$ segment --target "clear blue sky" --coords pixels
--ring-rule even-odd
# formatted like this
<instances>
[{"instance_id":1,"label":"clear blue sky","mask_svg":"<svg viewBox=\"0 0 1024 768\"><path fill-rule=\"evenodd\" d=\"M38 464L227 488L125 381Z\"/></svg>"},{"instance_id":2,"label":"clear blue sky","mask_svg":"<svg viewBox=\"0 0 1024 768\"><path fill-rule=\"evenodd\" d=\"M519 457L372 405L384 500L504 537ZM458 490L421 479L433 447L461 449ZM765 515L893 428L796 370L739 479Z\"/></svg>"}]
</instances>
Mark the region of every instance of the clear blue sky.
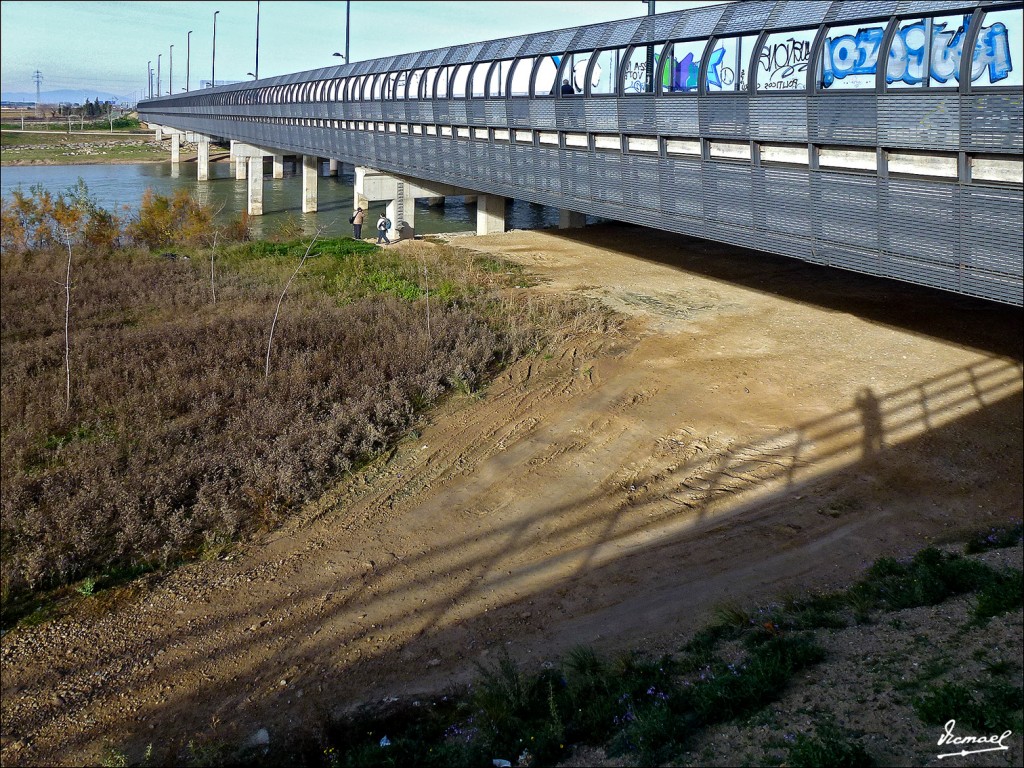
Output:
<instances>
[{"instance_id":1,"label":"clear blue sky","mask_svg":"<svg viewBox=\"0 0 1024 768\"><path fill-rule=\"evenodd\" d=\"M256 0L202 2L167 0L160 2L50 2L3 0L0 4L0 85L4 92L35 92L33 74L37 69L43 76L41 90L84 89L127 97L143 95L147 82L147 61L156 71L158 54L162 54L161 71L164 91L172 61L175 92L185 88L188 31L192 29L190 57L191 88L210 77L214 11L220 11L217 21L216 75L218 80L245 80L255 67ZM541 2L476 0L456 2L422 0L418 2L352 0L350 51L353 61L643 15L648 11L643 0L606 0L594 1L550 0ZM341 63L332 53L345 51L345 0L319 1L261 0L260 11L259 75L265 77ZM710 4L715 0L656 0L656 11L661 13Z\"/></svg>"}]
</instances>

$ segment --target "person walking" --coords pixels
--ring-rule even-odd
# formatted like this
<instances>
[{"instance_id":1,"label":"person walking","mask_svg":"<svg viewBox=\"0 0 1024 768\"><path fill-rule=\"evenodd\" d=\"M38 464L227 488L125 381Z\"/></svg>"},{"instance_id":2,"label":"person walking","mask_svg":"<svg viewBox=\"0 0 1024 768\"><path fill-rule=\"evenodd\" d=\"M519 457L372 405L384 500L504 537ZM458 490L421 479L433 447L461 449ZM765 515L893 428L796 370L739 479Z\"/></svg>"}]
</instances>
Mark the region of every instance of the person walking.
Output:
<instances>
[{"instance_id":1,"label":"person walking","mask_svg":"<svg viewBox=\"0 0 1024 768\"><path fill-rule=\"evenodd\" d=\"M353 225L354 233L354 239L358 240L361 239L361 230L365 217L365 212L361 207L357 207L352 218L350 220Z\"/></svg>"},{"instance_id":2,"label":"person walking","mask_svg":"<svg viewBox=\"0 0 1024 768\"><path fill-rule=\"evenodd\" d=\"M391 221L390 221L383 212L379 218L377 224L378 238L376 242L379 244L383 241L386 244L391 244L387 234L392 225Z\"/></svg>"}]
</instances>

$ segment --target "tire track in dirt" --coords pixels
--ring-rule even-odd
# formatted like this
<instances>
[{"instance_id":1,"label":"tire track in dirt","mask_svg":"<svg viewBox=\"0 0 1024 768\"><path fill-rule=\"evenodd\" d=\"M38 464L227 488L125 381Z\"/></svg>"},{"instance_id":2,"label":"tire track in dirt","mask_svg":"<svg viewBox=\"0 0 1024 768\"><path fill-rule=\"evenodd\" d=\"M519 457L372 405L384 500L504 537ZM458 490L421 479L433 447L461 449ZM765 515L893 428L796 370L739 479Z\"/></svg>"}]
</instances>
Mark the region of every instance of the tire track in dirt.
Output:
<instances>
[{"instance_id":1,"label":"tire track in dirt","mask_svg":"<svg viewBox=\"0 0 1024 768\"><path fill-rule=\"evenodd\" d=\"M479 249L515 257L546 278L535 291L594 295L593 275L601 274L608 303L633 315L619 336L576 334L550 350L513 366L481 393L447 401L389 456L347 479L274 534L229 560L194 563L123 591L115 609L79 613L0 640L4 676L2 757L4 765L95 762L105 739L140 753L151 740L171 757L189 740L243 740L265 726L276 739L359 702L441 688L468 677L500 647L533 664L581 642L607 649L641 646L668 649L725 597L742 601L851 577L867 559L917 546L946 531L1021 513L1021 354L1007 356L836 309L827 291L798 302L691 271L618 255L612 250L550 233L512 233L472 240ZM867 387L876 395L884 439L868 439L856 398ZM753 280L806 281L792 264L750 264ZM978 308L960 322L978 334L1018 316ZM915 311L938 325L948 308L914 293ZM679 241L654 237L647 250L676 254ZM902 288L878 301L898 314Z\"/></svg>"}]
</instances>

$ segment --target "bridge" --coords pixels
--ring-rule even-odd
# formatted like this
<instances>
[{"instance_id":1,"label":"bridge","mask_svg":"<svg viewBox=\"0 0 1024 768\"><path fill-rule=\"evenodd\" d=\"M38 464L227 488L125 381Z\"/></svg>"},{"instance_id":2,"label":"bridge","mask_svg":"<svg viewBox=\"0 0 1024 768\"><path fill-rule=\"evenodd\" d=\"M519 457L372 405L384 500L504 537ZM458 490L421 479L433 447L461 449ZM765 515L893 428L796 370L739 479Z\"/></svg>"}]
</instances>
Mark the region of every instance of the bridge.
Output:
<instances>
[{"instance_id":1,"label":"bridge","mask_svg":"<svg viewBox=\"0 0 1024 768\"><path fill-rule=\"evenodd\" d=\"M581 226L590 214L1019 306L1024 305L1024 139L1024 13L1018 0L752 0L387 57L152 99L139 103L140 117L170 137L172 162L177 162L182 137L199 142L199 180L208 179L209 142L230 142L237 178L248 179L249 213L261 215L266 160L274 177L282 176L285 156L301 157L304 211L316 211L317 174L345 162L355 166L356 201L384 201L401 237L415 235L415 199L448 195L476 195L479 234L503 230L506 197L559 208L561 227Z\"/></svg>"}]
</instances>

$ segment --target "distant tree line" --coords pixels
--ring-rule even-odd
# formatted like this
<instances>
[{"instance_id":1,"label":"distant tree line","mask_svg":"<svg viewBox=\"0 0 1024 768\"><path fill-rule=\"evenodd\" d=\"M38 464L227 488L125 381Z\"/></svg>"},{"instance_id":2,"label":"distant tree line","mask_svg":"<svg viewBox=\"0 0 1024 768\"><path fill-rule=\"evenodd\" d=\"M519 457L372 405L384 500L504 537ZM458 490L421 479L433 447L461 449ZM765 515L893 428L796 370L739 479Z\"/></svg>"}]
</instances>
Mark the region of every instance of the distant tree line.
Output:
<instances>
[{"instance_id":1,"label":"distant tree line","mask_svg":"<svg viewBox=\"0 0 1024 768\"><path fill-rule=\"evenodd\" d=\"M100 101L98 97L94 102L88 99L81 105L75 105L63 103L58 105L50 105L46 107L49 112L51 118L62 117L72 115L88 118L103 117L107 116L111 113L115 106L112 101Z\"/></svg>"}]
</instances>

